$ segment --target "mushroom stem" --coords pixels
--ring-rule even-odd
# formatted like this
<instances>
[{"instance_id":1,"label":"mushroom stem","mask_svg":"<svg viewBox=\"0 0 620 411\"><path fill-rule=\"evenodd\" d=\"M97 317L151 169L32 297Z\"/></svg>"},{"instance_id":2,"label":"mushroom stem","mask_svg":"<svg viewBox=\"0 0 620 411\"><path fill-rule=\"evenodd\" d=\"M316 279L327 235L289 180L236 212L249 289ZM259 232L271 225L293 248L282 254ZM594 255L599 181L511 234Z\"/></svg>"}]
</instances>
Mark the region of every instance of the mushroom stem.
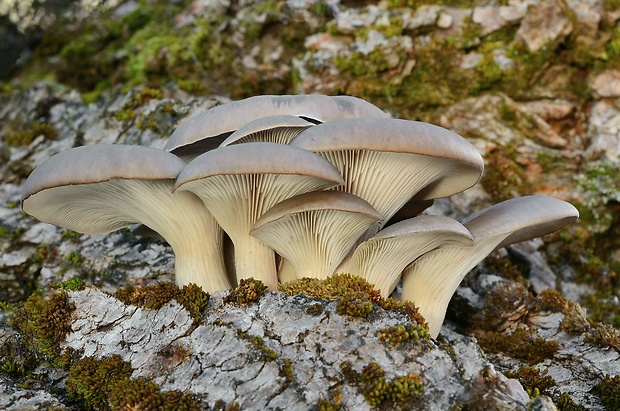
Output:
<instances>
[{"instance_id":1,"label":"mushroom stem","mask_svg":"<svg viewBox=\"0 0 620 411\"><path fill-rule=\"evenodd\" d=\"M235 242L235 238L231 237L234 243L235 257L235 265L237 276L237 280L252 278L262 281L269 289L273 291L277 290L277 281L275 259L275 254L273 250L255 238L249 236L241 241Z\"/></svg>"},{"instance_id":2,"label":"mushroom stem","mask_svg":"<svg viewBox=\"0 0 620 411\"><path fill-rule=\"evenodd\" d=\"M507 236L502 236L487 238L475 242L473 246L452 246L442 247L426 253L416 260L404 270L402 277L403 285L403 292L402 299L412 301L419 309L420 314L425 318L429 326L429 332L432 338L437 337L444 320L449 302L466 274L473 268L501 242Z\"/></svg>"}]
</instances>

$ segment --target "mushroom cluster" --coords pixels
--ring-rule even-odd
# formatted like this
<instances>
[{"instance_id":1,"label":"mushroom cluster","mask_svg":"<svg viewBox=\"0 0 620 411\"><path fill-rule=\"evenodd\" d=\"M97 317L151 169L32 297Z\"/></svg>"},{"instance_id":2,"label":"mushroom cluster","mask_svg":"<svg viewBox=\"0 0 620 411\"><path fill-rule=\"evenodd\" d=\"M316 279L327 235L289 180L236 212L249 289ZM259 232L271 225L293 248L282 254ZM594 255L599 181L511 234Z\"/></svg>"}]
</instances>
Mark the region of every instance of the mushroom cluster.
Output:
<instances>
[{"instance_id":1,"label":"mushroom cluster","mask_svg":"<svg viewBox=\"0 0 620 411\"><path fill-rule=\"evenodd\" d=\"M483 158L471 143L447 129L421 122L393 119L377 107L356 97L308 95L304 96L259 96L225 104L199 113L181 124L174 132L163 150L138 146L116 145L94 145L75 148L55 155L37 167L25 183L22 205L23 211L41 220L83 233L107 233L138 222L157 232L170 244L174 252L177 284L196 283L210 293L227 289L243 278L254 277L275 291L278 283L305 277L323 278L344 271L365 278L388 297L402 278L402 298L413 301L428 321L432 337L438 334L450 298L467 272L495 249L553 232L579 217L573 205L551 197L529 196L509 200L478 212L462 223L447 217L420 214L437 199L458 193L476 184L483 173ZM225 236L231 240L234 262L224 258L229 252Z\"/></svg>"}]
</instances>

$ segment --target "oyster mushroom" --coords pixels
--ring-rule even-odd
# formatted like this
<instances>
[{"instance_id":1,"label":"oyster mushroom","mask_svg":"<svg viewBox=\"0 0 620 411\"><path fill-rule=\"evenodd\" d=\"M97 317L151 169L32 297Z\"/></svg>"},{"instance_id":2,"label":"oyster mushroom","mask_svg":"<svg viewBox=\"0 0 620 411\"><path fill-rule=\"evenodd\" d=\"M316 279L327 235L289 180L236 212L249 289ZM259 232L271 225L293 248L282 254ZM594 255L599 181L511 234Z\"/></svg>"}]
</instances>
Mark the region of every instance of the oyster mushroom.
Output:
<instances>
[{"instance_id":1,"label":"oyster mushroom","mask_svg":"<svg viewBox=\"0 0 620 411\"><path fill-rule=\"evenodd\" d=\"M60 153L46 160L33 171L25 183L22 202L23 211L44 222L53 224L82 233L93 234L108 233L138 223L142 223L158 233L170 244L174 252L176 281L179 286L194 283L208 292L216 292L230 288L222 256L222 230L200 200L192 193L173 193L172 189L176 178L186 164L174 155L159 149L140 146L116 145L91 145L71 149Z\"/></svg>"},{"instance_id":2,"label":"oyster mushroom","mask_svg":"<svg viewBox=\"0 0 620 411\"><path fill-rule=\"evenodd\" d=\"M175 186L175 192L190 191L198 195L234 243L236 280L252 277L262 281L272 290L276 290L277 282L274 251L248 233L262 214L281 201L302 193L326 189L343 183L342 178L334 166L316 154L294 147L273 143L247 143L218 148L201 155L188 164L178 177Z\"/></svg>"},{"instance_id":3,"label":"oyster mushroom","mask_svg":"<svg viewBox=\"0 0 620 411\"><path fill-rule=\"evenodd\" d=\"M352 256L353 273L362 277L381 291L382 297L388 297L392 292L400 279L403 269L420 256L439 247L452 245L465 247L473 245L473 238L468 230L456 220L443 216L424 215L402 221L383 229L356 248Z\"/></svg>"},{"instance_id":4,"label":"oyster mushroom","mask_svg":"<svg viewBox=\"0 0 620 411\"><path fill-rule=\"evenodd\" d=\"M424 254L404 270L402 299L411 301L419 307L421 313L428 322L431 336L435 338L441 328L450 299L467 273L488 255L491 251L517 242L524 241L553 232L576 220L579 215L574 206L562 200L544 196L526 196L505 201L487 208L473 215L463 224L472 234L474 241L471 247L453 246L444 246Z\"/></svg>"},{"instance_id":5,"label":"oyster mushroom","mask_svg":"<svg viewBox=\"0 0 620 411\"><path fill-rule=\"evenodd\" d=\"M259 118L246 124L238 129L222 142L221 147L233 144L252 142L272 142L282 144L287 144L303 130L315 124L299 117L288 115L279 115Z\"/></svg>"},{"instance_id":6,"label":"oyster mushroom","mask_svg":"<svg viewBox=\"0 0 620 411\"><path fill-rule=\"evenodd\" d=\"M399 209L415 196L418 201L448 196L464 190L474 185L480 178L483 168L483 159L475 147L459 135L443 128L422 122L381 118L337 119L309 128L298 135L290 144L319 154L330 161L342 174L346 184L335 189L359 196L371 204L382 216L382 220L366 232L357 242L363 241L375 234ZM350 258L346 258L336 272L351 272Z\"/></svg>"},{"instance_id":7,"label":"oyster mushroom","mask_svg":"<svg viewBox=\"0 0 620 411\"><path fill-rule=\"evenodd\" d=\"M284 200L273 207L258 219L250 234L265 243L290 262L294 269L296 277L311 277L324 279L333 274L334 270L346 255L361 233L373 224L380 220L381 216L365 201L358 197L347 193L334 191L323 191L303 194Z\"/></svg>"},{"instance_id":8,"label":"oyster mushroom","mask_svg":"<svg viewBox=\"0 0 620 411\"><path fill-rule=\"evenodd\" d=\"M282 115L296 116L317 124L338 118L359 117L387 117L387 114L375 106L363 100L348 96L339 96L333 97L321 95L262 95L224 104L199 113L185 121L174 131L164 149L177 155L186 161L190 161L197 156L218 146L235 131L249 122L264 117Z\"/></svg>"}]
</instances>

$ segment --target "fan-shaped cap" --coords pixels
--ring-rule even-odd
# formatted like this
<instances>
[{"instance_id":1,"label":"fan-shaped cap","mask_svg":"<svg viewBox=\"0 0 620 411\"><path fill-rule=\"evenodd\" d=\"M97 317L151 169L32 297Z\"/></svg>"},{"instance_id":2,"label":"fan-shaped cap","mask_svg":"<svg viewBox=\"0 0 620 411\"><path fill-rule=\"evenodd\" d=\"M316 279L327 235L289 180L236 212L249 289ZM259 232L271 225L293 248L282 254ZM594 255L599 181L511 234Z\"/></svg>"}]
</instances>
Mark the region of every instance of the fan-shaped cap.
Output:
<instances>
[{"instance_id":1,"label":"fan-shaped cap","mask_svg":"<svg viewBox=\"0 0 620 411\"><path fill-rule=\"evenodd\" d=\"M317 123L329 121L336 118L359 117L388 117L385 113L375 106L363 100L354 97L344 96L332 97L321 95L264 95L224 104L199 113L184 122L175 130L164 148L180 156L184 156L199 151L203 152L218 145L233 132L245 124L261 117L280 115L294 115ZM207 139L217 138L217 145L208 143ZM207 146L196 149L195 144Z\"/></svg>"},{"instance_id":2,"label":"fan-shaped cap","mask_svg":"<svg viewBox=\"0 0 620 411\"><path fill-rule=\"evenodd\" d=\"M381 219L380 214L365 201L358 197L347 193L334 191L324 191L302 194L288 199L277 204L259 218L250 234L264 242L289 261L293 266L297 276L307 276L321 278L329 276L348 252L361 233Z\"/></svg>"},{"instance_id":3,"label":"fan-shaped cap","mask_svg":"<svg viewBox=\"0 0 620 411\"><path fill-rule=\"evenodd\" d=\"M242 126L233 133L220 145L221 147L233 144L252 142L270 142L282 144L287 144L295 137L305 129L315 124L299 117L290 115L279 115L259 118Z\"/></svg>"},{"instance_id":4,"label":"fan-shaped cap","mask_svg":"<svg viewBox=\"0 0 620 411\"><path fill-rule=\"evenodd\" d=\"M482 210L469 217L464 224L472 233L476 239L494 237L500 235L507 235L495 248L501 248L518 242L525 241L548 234L561 228L576 220L579 216L578 210L569 203L552 197L537 195L533 196L527 196L510 199Z\"/></svg>"},{"instance_id":5,"label":"fan-shaped cap","mask_svg":"<svg viewBox=\"0 0 620 411\"><path fill-rule=\"evenodd\" d=\"M95 184L116 180L165 180L174 181L185 165L179 158L165 151L149 147L122 145L90 145L67 150L48 159L33 170L24 185L22 207L25 212L43 221L85 233L105 233L127 226L137 220L128 221L120 216L115 216L112 211L103 213L88 212L88 204L79 205L80 211L72 212L67 203L72 200L80 201L80 190L90 191ZM75 197L63 199L55 189L64 187L63 194L68 195L69 188ZM95 209L101 207L90 204Z\"/></svg>"},{"instance_id":6,"label":"fan-shaped cap","mask_svg":"<svg viewBox=\"0 0 620 411\"><path fill-rule=\"evenodd\" d=\"M29 177L24 187L23 210L42 221L83 233L96 234L107 233L130 225L137 222L144 224L158 233L171 245L175 253L175 266L177 285L196 283L211 293L230 288L221 254L221 243L222 231L200 200L190 193L173 194L172 189L175 179L186 164L174 155L162 150L140 146L108 145L91 145L68 150L50 158L37 167Z\"/></svg>"},{"instance_id":7,"label":"fan-shaped cap","mask_svg":"<svg viewBox=\"0 0 620 411\"><path fill-rule=\"evenodd\" d=\"M442 216L422 215L396 223L380 231L371 238L359 245L354 252L352 257L353 265L356 270L355 274L361 276L381 290L383 296L386 297L390 295L398 282L402 272L409 264L422 255L436 248L449 245L470 246L474 243L471 233L461 224L452 218Z\"/></svg>"},{"instance_id":8,"label":"fan-shaped cap","mask_svg":"<svg viewBox=\"0 0 620 411\"><path fill-rule=\"evenodd\" d=\"M189 182L213 176L224 175L272 174L292 174L314 176L331 181L335 185L343 184L342 176L334 166L320 156L299 148L281 144L264 142L266 143L249 143L222 147L203 154L188 164L178 176L175 186L175 190Z\"/></svg>"}]
</instances>

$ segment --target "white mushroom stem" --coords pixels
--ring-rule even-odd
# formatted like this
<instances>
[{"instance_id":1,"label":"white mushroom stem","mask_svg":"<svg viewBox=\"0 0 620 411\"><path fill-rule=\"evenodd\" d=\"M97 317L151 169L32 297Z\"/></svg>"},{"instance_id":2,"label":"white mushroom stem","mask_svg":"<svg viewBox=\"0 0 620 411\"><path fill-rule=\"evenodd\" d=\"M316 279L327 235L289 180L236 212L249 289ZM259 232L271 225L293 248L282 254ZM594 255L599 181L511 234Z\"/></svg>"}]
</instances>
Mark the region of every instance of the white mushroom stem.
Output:
<instances>
[{"instance_id":1,"label":"white mushroom stem","mask_svg":"<svg viewBox=\"0 0 620 411\"><path fill-rule=\"evenodd\" d=\"M449 301L466 274L489 254L494 249L547 234L565 226L579 217L578 211L569 203L549 197L541 196L527 196L509 200L487 208L473 215L464 225L471 233L474 239L474 245L468 248L448 246L431 251L414 261L403 273L403 300L410 300L419 307L421 313L428 322L431 336L435 338L438 334L445 316Z\"/></svg>"},{"instance_id":2,"label":"white mushroom stem","mask_svg":"<svg viewBox=\"0 0 620 411\"><path fill-rule=\"evenodd\" d=\"M133 223L140 222L160 234L171 246L175 255L175 269L176 281L179 286L195 283L209 293L230 289L222 256L222 231L213 217L198 198L190 193L172 194L173 180L134 180L114 179L95 184L81 184L50 188L29 197L23 203L24 211L37 210L36 215L40 220L66 227L79 232L91 234L105 233L128 226Z\"/></svg>"},{"instance_id":3,"label":"white mushroom stem","mask_svg":"<svg viewBox=\"0 0 620 411\"><path fill-rule=\"evenodd\" d=\"M403 269L413 261L422 255L438 247L451 245L468 246L473 245L473 239L467 229L455 220L442 216L419 216L395 224L381 231L371 238L358 246L353 254L351 261L354 268L352 273L366 279L369 283L374 284L376 289L380 290L383 297L388 297L392 292L400 279Z\"/></svg>"},{"instance_id":4,"label":"white mushroom stem","mask_svg":"<svg viewBox=\"0 0 620 411\"><path fill-rule=\"evenodd\" d=\"M183 169L179 175L175 184L175 191L190 191L197 194L234 243L235 255L235 268L237 280L251 277L264 282L272 291L277 289L277 275L275 267L275 253L256 244L257 240L249 234L259 217L276 204L288 198L307 192L323 190L343 183L342 177L330 163L316 154L291 146L265 142L240 144L222 147L200 155Z\"/></svg>"},{"instance_id":5,"label":"white mushroom stem","mask_svg":"<svg viewBox=\"0 0 620 411\"><path fill-rule=\"evenodd\" d=\"M472 247L454 246L440 247L424 254L405 269L402 274L403 288L402 299L412 301L419 309L420 314L425 318L429 326L429 332L432 338L437 337L444 320L448 305L453 295L466 274L491 252L506 236L502 236L475 241Z\"/></svg>"}]
</instances>

